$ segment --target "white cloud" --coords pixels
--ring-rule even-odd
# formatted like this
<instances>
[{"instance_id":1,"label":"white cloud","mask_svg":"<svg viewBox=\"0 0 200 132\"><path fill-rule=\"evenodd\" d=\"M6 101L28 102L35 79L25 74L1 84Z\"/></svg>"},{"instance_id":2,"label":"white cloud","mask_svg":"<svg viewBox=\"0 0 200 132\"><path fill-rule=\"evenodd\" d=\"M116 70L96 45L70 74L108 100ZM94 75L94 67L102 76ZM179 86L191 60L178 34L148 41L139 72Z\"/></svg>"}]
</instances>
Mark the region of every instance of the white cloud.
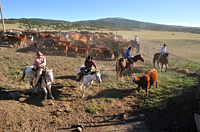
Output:
<instances>
[{"instance_id":1,"label":"white cloud","mask_svg":"<svg viewBox=\"0 0 200 132\"><path fill-rule=\"evenodd\" d=\"M161 24L170 25L180 26L193 27L200 27L200 24L190 24L186 22L181 22L183 23L163 23Z\"/></svg>"}]
</instances>

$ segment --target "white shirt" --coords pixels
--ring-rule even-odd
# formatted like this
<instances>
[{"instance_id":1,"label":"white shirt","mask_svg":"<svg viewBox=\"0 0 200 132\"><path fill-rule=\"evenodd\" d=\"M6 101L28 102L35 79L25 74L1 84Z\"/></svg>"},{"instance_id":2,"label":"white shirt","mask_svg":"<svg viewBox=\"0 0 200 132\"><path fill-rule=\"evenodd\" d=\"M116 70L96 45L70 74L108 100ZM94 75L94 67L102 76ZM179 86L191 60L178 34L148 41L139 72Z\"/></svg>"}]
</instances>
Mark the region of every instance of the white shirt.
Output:
<instances>
[{"instance_id":1,"label":"white shirt","mask_svg":"<svg viewBox=\"0 0 200 132\"><path fill-rule=\"evenodd\" d=\"M135 37L134 41L138 42L138 37Z\"/></svg>"},{"instance_id":2,"label":"white shirt","mask_svg":"<svg viewBox=\"0 0 200 132\"><path fill-rule=\"evenodd\" d=\"M166 53L166 47L162 47L160 51L162 53Z\"/></svg>"}]
</instances>

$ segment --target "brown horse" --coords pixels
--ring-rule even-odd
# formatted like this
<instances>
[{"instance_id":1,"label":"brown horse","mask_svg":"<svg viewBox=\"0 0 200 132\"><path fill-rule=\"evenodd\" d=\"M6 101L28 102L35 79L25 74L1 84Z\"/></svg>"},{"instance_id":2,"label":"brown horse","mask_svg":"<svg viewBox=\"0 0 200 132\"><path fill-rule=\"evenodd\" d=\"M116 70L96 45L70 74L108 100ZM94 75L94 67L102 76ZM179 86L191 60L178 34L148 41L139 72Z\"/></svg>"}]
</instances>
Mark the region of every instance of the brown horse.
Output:
<instances>
[{"instance_id":1,"label":"brown horse","mask_svg":"<svg viewBox=\"0 0 200 132\"><path fill-rule=\"evenodd\" d=\"M157 61L158 69L159 67L159 63L162 63L161 64L161 71L162 73L163 66L164 64L166 68L165 71L166 72L167 71L168 59L170 53L163 53L163 55L161 55L160 60L160 62L158 60L160 53L155 53L154 56L153 60L154 68L156 68L155 65L155 61Z\"/></svg>"},{"instance_id":2,"label":"brown horse","mask_svg":"<svg viewBox=\"0 0 200 132\"><path fill-rule=\"evenodd\" d=\"M124 60L125 59L121 58L116 62L116 66L117 76L119 79L119 70L120 72L121 77L123 77L122 72L125 70L123 69L129 68L127 75L128 77L129 72L132 76L132 70L138 60L142 60L140 61L144 62L144 59L141 54L139 54L135 56L132 58L133 63L131 67L129 67L129 62Z\"/></svg>"}]
</instances>

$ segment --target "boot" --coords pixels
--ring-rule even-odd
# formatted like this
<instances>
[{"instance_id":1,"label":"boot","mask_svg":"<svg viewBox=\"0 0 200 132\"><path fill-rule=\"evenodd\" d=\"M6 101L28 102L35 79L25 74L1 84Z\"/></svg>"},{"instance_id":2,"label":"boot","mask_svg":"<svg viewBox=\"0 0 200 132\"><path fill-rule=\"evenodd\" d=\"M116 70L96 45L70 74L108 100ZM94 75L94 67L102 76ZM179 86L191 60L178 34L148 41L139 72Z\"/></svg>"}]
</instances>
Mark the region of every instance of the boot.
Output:
<instances>
[{"instance_id":1,"label":"boot","mask_svg":"<svg viewBox=\"0 0 200 132\"><path fill-rule=\"evenodd\" d=\"M82 71L80 74L79 72L76 78L76 82L77 80L79 82L83 76L83 75Z\"/></svg>"},{"instance_id":2,"label":"boot","mask_svg":"<svg viewBox=\"0 0 200 132\"><path fill-rule=\"evenodd\" d=\"M35 83L35 85L36 87L41 77L42 73L42 69L38 69L37 76Z\"/></svg>"}]
</instances>

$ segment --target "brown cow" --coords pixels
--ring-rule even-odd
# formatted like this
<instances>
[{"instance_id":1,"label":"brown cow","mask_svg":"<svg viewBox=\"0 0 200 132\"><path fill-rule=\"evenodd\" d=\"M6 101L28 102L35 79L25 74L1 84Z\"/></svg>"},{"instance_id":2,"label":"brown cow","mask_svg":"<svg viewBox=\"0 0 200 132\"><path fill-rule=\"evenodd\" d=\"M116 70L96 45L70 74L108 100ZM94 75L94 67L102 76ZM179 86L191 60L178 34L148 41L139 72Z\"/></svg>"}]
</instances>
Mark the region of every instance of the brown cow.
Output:
<instances>
[{"instance_id":1,"label":"brown cow","mask_svg":"<svg viewBox=\"0 0 200 132\"><path fill-rule=\"evenodd\" d=\"M110 50L110 48L108 47L98 47L99 49L104 50Z\"/></svg>"},{"instance_id":2,"label":"brown cow","mask_svg":"<svg viewBox=\"0 0 200 132\"><path fill-rule=\"evenodd\" d=\"M98 48L91 48L91 54L92 54L96 57L97 56L101 56L102 52L102 50Z\"/></svg>"},{"instance_id":3,"label":"brown cow","mask_svg":"<svg viewBox=\"0 0 200 132\"><path fill-rule=\"evenodd\" d=\"M66 55L67 57L67 53L70 52L75 53L75 56L77 56L78 47L72 46L68 46L68 50L66 51Z\"/></svg>"},{"instance_id":4,"label":"brown cow","mask_svg":"<svg viewBox=\"0 0 200 132\"><path fill-rule=\"evenodd\" d=\"M24 34L20 34L20 37L24 38L23 39L23 45L26 46L27 38L28 37Z\"/></svg>"},{"instance_id":5,"label":"brown cow","mask_svg":"<svg viewBox=\"0 0 200 132\"><path fill-rule=\"evenodd\" d=\"M150 86L156 83L156 87L157 89L158 75L156 69L151 69L153 70L149 70L143 75L138 77L134 76L133 77L130 83L132 85L136 83L137 85L138 83L138 87L137 88L139 93L139 88L140 86L145 89L146 89L146 95L148 98L148 89L149 89L152 87Z\"/></svg>"},{"instance_id":6,"label":"brown cow","mask_svg":"<svg viewBox=\"0 0 200 132\"><path fill-rule=\"evenodd\" d=\"M18 43L19 46L18 47L22 44L23 44L23 40L24 40L22 37L14 35L10 36L12 35L7 35L8 40L9 44L10 42L12 46L15 47L14 43L15 44L17 41ZM24 44L24 46L25 46L25 45Z\"/></svg>"},{"instance_id":7,"label":"brown cow","mask_svg":"<svg viewBox=\"0 0 200 132\"><path fill-rule=\"evenodd\" d=\"M88 49L84 48L78 48L78 49L77 53L81 54L81 57L83 53L84 54L86 58L88 55Z\"/></svg>"}]
</instances>

